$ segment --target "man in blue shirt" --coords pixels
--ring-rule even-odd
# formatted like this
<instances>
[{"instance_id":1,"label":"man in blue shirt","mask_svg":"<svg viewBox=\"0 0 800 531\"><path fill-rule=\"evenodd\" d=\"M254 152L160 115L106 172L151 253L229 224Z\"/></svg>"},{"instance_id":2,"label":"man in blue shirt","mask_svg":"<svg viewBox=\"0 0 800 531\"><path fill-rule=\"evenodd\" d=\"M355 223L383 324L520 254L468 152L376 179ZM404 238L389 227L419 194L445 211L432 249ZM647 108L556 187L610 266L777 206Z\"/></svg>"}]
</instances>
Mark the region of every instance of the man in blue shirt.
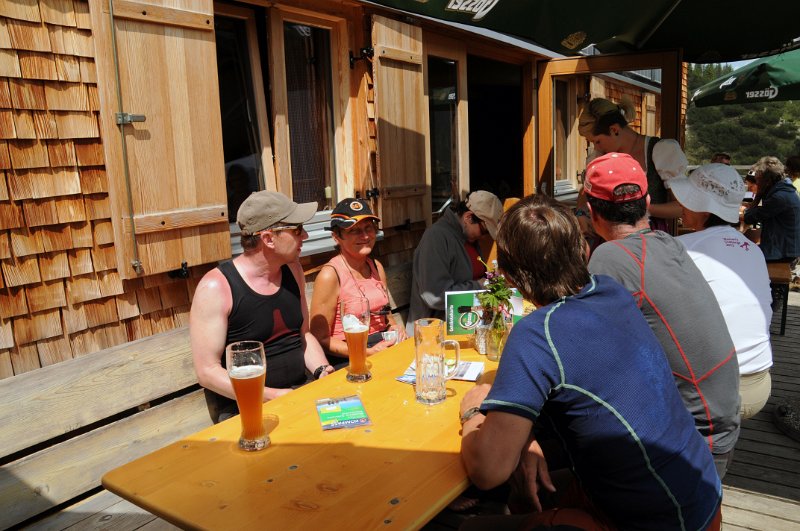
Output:
<instances>
[{"instance_id":1,"label":"man in blue shirt","mask_svg":"<svg viewBox=\"0 0 800 531\"><path fill-rule=\"evenodd\" d=\"M576 219L569 210L539 195L526 198L504 215L497 238L499 268L537 309L514 326L506 345L493 386L480 385L466 394L462 402L462 457L471 480L480 488L490 489L506 481L516 471L526 478L534 506L541 511L538 495L539 484L554 491L542 450L532 433L535 424L546 423L560 441L574 475L571 500L562 495L555 509L512 517L528 527L539 525L565 525L593 529L627 528L648 529L719 529L721 486L708 447L696 428L678 393L663 350L628 291L609 276L588 274L586 263L586 246Z\"/></svg>"}]
</instances>

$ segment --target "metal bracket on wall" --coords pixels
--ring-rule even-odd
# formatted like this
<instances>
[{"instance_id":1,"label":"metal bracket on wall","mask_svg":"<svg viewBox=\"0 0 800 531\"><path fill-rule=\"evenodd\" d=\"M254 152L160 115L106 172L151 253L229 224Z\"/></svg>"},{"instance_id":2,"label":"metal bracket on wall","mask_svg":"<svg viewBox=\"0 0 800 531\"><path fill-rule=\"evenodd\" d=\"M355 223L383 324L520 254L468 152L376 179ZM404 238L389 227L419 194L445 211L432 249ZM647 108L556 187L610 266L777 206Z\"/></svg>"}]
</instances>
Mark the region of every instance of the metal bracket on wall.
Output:
<instances>
[{"instance_id":1,"label":"metal bracket on wall","mask_svg":"<svg viewBox=\"0 0 800 531\"><path fill-rule=\"evenodd\" d=\"M123 112L115 113L116 125L123 125L130 124L134 122L146 122L146 116L139 114L134 114Z\"/></svg>"},{"instance_id":2,"label":"metal bracket on wall","mask_svg":"<svg viewBox=\"0 0 800 531\"><path fill-rule=\"evenodd\" d=\"M355 56L351 50L349 53L349 60L350 68L353 69L356 61L364 59L371 59L374 55L374 49L370 47L364 47L359 50L359 56Z\"/></svg>"}]
</instances>

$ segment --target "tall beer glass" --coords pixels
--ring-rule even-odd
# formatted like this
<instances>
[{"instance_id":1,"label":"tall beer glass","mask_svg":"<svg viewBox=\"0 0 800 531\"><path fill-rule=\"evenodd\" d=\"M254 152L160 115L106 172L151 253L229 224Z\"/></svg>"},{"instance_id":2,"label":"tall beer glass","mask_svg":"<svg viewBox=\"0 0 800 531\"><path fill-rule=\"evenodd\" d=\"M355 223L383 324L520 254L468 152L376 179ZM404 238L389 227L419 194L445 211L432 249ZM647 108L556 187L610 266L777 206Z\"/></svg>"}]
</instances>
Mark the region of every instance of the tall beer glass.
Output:
<instances>
[{"instance_id":1,"label":"tall beer glass","mask_svg":"<svg viewBox=\"0 0 800 531\"><path fill-rule=\"evenodd\" d=\"M266 364L265 355L262 342L257 341L239 341L226 346L226 364L236 397L236 401L239 409L242 428L241 436L238 443L240 448L247 451L256 451L266 448L270 442L264 426L262 415L266 370Z\"/></svg>"},{"instance_id":2,"label":"tall beer glass","mask_svg":"<svg viewBox=\"0 0 800 531\"><path fill-rule=\"evenodd\" d=\"M340 301L340 312L343 330L348 348L349 360L348 372L346 379L352 382L365 382L371 379L371 374L367 366L367 342L369 331L370 314L369 301L363 297L352 297Z\"/></svg>"}]
</instances>

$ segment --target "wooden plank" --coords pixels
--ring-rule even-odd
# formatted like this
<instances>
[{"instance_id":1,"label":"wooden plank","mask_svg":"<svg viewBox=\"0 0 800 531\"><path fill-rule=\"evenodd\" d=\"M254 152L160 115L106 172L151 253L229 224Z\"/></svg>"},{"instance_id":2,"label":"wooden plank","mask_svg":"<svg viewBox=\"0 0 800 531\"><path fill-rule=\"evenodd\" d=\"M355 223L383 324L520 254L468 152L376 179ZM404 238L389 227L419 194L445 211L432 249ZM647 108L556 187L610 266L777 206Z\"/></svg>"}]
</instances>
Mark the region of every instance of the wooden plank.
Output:
<instances>
[{"instance_id":1,"label":"wooden plank","mask_svg":"<svg viewBox=\"0 0 800 531\"><path fill-rule=\"evenodd\" d=\"M57 336L63 334L60 311L56 309L42 312L19 318L13 320L13 327L15 342L19 345L24 345L32 342ZM37 355L37 366L39 364Z\"/></svg>"},{"instance_id":2,"label":"wooden plank","mask_svg":"<svg viewBox=\"0 0 800 531\"><path fill-rule=\"evenodd\" d=\"M104 163L102 144L99 140L76 140L74 143L79 166L102 166Z\"/></svg>"},{"instance_id":3,"label":"wooden plank","mask_svg":"<svg viewBox=\"0 0 800 531\"><path fill-rule=\"evenodd\" d=\"M15 169L40 168L49 166L49 160L46 146L43 141L33 140L17 140L8 142L9 152L11 163Z\"/></svg>"},{"instance_id":4,"label":"wooden plank","mask_svg":"<svg viewBox=\"0 0 800 531\"><path fill-rule=\"evenodd\" d=\"M86 314L89 327L92 328L119 321L116 309L116 302L113 297L109 297L85 302L83 306Z\"/></svg>"},{"instance_id":5,"label":"wooden plank","mask_svg":"<svg viewBox=\"0 0 800 531\"><path fill-rule=\"evenodd\" d=\"M179 9L128 0L115 0L113 4L114 8L114 17L118 19L125 19L201 30L213 30L213 17L208 14L200 13ZM109 13L108 1L103 4L103 12Z\"/></svg>"},{"instance_id":6,"label":"wooden plank","mask_svg":"<svg viewBox=\"0 0 800 531\"><path fill-rule=\"evenodd\" d=\"M64 323L65 333L71 335L85 330L88 328L88 324L85 312L82 303L75 304L69 303L62 309L62 312Z\"/></svg>"},{"instance_id":7,"label":"wooden plank","mask_svg":"<svg viewBox=\"0 0 800 531\"><path fill-rule=\"evenodd\" d=\"M81 57L79 60L81 79L84 83L97 83L98 78L97 77L96 63L90 58L85 58Z\"/></svg>"},{"instance_id":8,"label":"wooden plank","mask_svg":"<svg viewBox=\"0 0 800 531\"><path fill-rule=\"evenodd\" d=\"M55 225L44 227L40 229L42 236L45 252L51 252L67 250L73 248L72 237L72 232L70 226L66 224Z\"/></svg>"},{"instance_id":9,"label":"wooden plank","mask_svg":"<svg viewBox=\"0 0 800 531\"><path fill-rule=\"evenodd\" d=\"M210 206L153 213L145 215L134 215L134 226L137 234L144 234L193 227L210 224L221 223L228 224L228 211L227 204L221 204ZM125 218L124 232L131 233L130 218Z\"/></svg>"},{"instance_id":10,"label":"wooden plank","mask_svg":"<svg viewBox=\"0 0 800 531\"><path fill-rule=\"evenodd\" d=\"M53 113L57 124L59 134L59 138L65 139L86 138L99 138L99 128L97 120L95 116L92 112L65 112L59 111Z\"/></svg>"},{"instance_id":11,"label":"wooden plank","mask_svg":"<svg viewBox=\"0 0 800 531\"><path fill-rule=\"evenodd\" d=\"M10 37L8 30L8 23L6 18L0 17L0 48L8 49L12 47Z\"/></svg>"},{"instance_id":12,"label":"wooden plank","mask_svg":"<svg viewBox=\"0 0 800 531\"><path fill-rule=\"evenodd\" d=\"M7 510L0 513L0 526L9 527L99 485L101 476L109 470L179 439L209 425L210 421L202 391L196 391L188 395L147 410L6 465L0 478L0 497L9 502ZM114 380L112 388L97 384L91 387L95 393L102 392L106 401L117 403L115 395L125 395L131 381ZM87 357L67 361L56 366L46 367L37 372L53 369L63 369L70 365L85 365ZM145 381L152 379L153 374L161 371L156 364L148 374L137 375ZM105 381L102 374L92 372L89 376ZM112 393L109 389L119 389L119 393ZM180 388L174 384L170 389Z\"/></svg>"},{"instance_id":13,"label":"wooden plank","mask_svg":"<svg viewBox=\"0 0 800 531\"><path fill-rule=\"evenodd\" d=\"M71 55L55 54L54 57L57 75L57 79L66 82L79 82L82 80L81 75L80 62L79 58Z\"/></svg>"},{"instance_id":14,"label":"wooden plank","mask_svg":"<svg viewBox=\"0 0 800 531\"><path fill-rule=\"evenodd\" d=\"M4 229L4 230L21 227L25 225L23 210L20 204L12 201L0 201L0 229Z\"/></svg>"},{"instance_id":15,"label":"wooden plank","mask_svg":"<svg viewBox=\"0 0 800 531\"><path fill-rule=\"evenodd\" d=\"M51 140L47 142L48 154L51 166L55 168L59 167L68 166L74 168L77 163L73 142L69 140ZM79 191L83 190L79 183ZM78 173L76 169L76 174Z\"/></svg>"},{"instance_id":16,"label":"wooden plank","mask_svg":"<svg viewBox=\"0 0 800 531\"><path fill-rule=\"evenodd\" d=\"M8 378L14 375L13 371L13 367L11 362L10 351L8 350L0 350L0 379Z\"/></svg>"},{"instance_id":17,"label":"wooden plank","mask_svg":"<svg viewBox=\"0 0 800 531\"><path fill-rule=\"evenodd\" d=\"M45 52L51 52L51 47L48 32L46 27L40 23L17 20L7 20L7 28L12 48L19 50L25 50Z\"/></svg>"},{"instance_id":18,"label":"wooden plank","mask_svg":"<svg viewBox=\"0 0 800 531\"><path fill-rule=\"evenodd\" d=\"M23 51L21 50L17 52L19 63L21 77L28 79L47 80L58 80L58 75L54 58L52 53L35 52Z\"/></svg>"},{"instance_id":19,"label":"wooden plank","mask_svg":"<svg viewBox=\"0 0 800 531\"><path fill-rule=\"evenodd\" d=\"M754 493L744 490L731 487L725 486L723 490L723 505L727 507L729 506L743 508L753 512L792 521L796 523L800 522L800 503L782 498L763 494L754 495ZM725 516L725 511L723 511L723 519Z\"/></svg>"},{"instance_id":20,"label":"wooden plank","mask_svg":"<svg viewBox=\"0 0 800 531\"><path fill-rule=\"evenodd\" d=\"M58 138L57 124L52 113L44 111L33 111L34 125L37 136L40 139L54 139ZM51 159L51 165L55 166L57 165Z\"/></svg>"},{"instance_id":21,"label":"wooden plank","mask_svg":"<svg viewBox=\"0 0 800 531\"><path fill-rule=\"evenodd\" d=\"M68 196L66 197L61 197L55 200L57 212L57 219L59 223L65 223L85 221L86 217L83 199L81 196ZM77 176L77 172L75 172L76 178Z\"/></svg>"},{"instance_id":22,"label":"wooden plank","mask_svg":"<svg viewBox=\"0 0 800 531\"><path fill-rule=\"evenodd\" d=\"M22 140L34 140L37 138L35 124L33 115L33 111L19 110L21 111L13 111L12 115L14 122L14 138Z\"/></svg>"},{"instance_id":23,"label":"wooden plank","mask_svg":"<svg viewBox=\"0 0 800 531\"><path fill-rule=\"evenodd\" d=\"M40 5L40 9L43 22L64 26L76 26L76 19L72 0L41 0Z\"/></svg>"},{"instance_id":24,"label":"wooden plank","mask_svg":"<svg viewBox=\"0 0 800 531\"><path fill-rule=\"evenodd\" d=\"M7 139L12 139L17 138L17 131L14 117L15 113L9 109L0 110L0 138Z\"/></svg>"},{"instance_id":25,"label":"wooden plank","mask_svg":"<svg viewBox=\"0 0 800 531\"><path fill-rule=\"evenodd\" d=\"M7 288L0 291L0 318L5 319L27 314L28 310L27 305L27 300L25 296L25 290L22 288Z\"/></svg>"},{"instance_id":26,"label":"wooden plank","mask_svg":"<svg viewBox=\"0 0 800 531\"><path fill-rule=\"evenodd\" d=\"M161 310L162 306L158 288L150 288L148 289L141 289L136 291L137 301L142 315Z\"/></svg>"},{"instance_id":27,"label":"wooden plank","mask_svg":"<svg viewBox=\"0 0 800 531\"><path fill-rule=\"evenodd\" d=\"M23 202L23 209L28 227L37 227L47 225L54 225L58 223L58 213L55 201L50 199L37 199Z\"/></svg>"},{"instance_id":28,"label":"wooden plank","mask_svg":"<svg viewBox=\"0 0 800 531\"><path fill-rule=\"evenodd\" d=\"M38 370L40 367L40 363L38 359L38 353L35 344L29 344L27 345L18 345L14 348L10 350L11 361L15 375L18 376L24 373L29 373Z\"/></svg>"},{"instance_id":29,"label":"wooden plank","mask_svg":"<svg viewBox=\"0 0 800 531\"><path fill-rule=\"evenodd\" d=\"M96 245L104 245L113 243L114 239L113 232L113 228L110 220L97 220L92 223L93 238Z\"/></svg>"},{"instance_id":30,"label":"wooden plank","mask_svg":"<svg viewBox=\"0 0 800 531\"><path fill-rule=\"evenodd\" d=\"M87 248L92 247L93 244L91 227L88 222L79 222L77 223L71 223L70 226L72 235L73 245L76 248Z\"/></svg>"},{"instance_id":31,"label":"wooden plank","mask_svg":"<svg viewBox=\"0 0 800 531\"><path fill-rule=\"evenodd\" d=\"M10 319L0 319L0 349L3 349L3 352L15 346L12 327ZM10 357L7 358L10 365ZM0 367L0 373L4 370ZM11 372L13 375L13 368Z\"/></svg>"},{"instance_id":32,"label":"wooden plank","mask_svg":"<svg viewBox=\"0 0 800 531\"><path fill-rule=\"evenodd\" d=\"M123 320L132 318L140 315L139 307L136 302L136 296L135 292L124 292L116 297L117 311L120 319Z\"/></svg>"},{"instance_id":33,"label":"wooden plank","mask_svg":"<svg viewBox=\"0 0 800 531\"><path fill-rule=\"evenodd\" d=\"M117 265L116 258L116 252L113 245L107 245L105 246L99 246L92 248L92 255L94 266L96 271L104 271L110 269L116 269Z\"/></svg>"},{"instance_id":34,"label":"wooden plank","mask_svg":"<svg viewBox=\"0 0 800 531\"><path fill-rule=\"evenodd\" d=\"M46 110L46 101L43 81L39 81L15 79L9 79L9 90L13 107L18 110Z\"/></svg>"},{"instance_id":35,"label":"wooden plank","mask_svg":"<svg viewBox=\"0 0 800 531\"><path fill-rule=\"evenodd\" d=\"M100 298L101 296L98 283L94 274L81 276L74 276L68 279L67 284L67 299L72 304L80 303Z\"/></svg>"},{"instance_id":36,"label":"wooden plank","mask_svg":"<svg viewBox=\"0 0 800 531\"><path fill-rule=\"evenodd\" d=\"M83 167L79 169L82 193L86 194L101 193L108 192L108 179L104 168L90 167Z\"/></svg>"},{"instance_id":37,"label":"wooden plank","mask_svg":"<svg viewBox=\"0 0 800 531\"><path fill-rule=\"evenodd\" d=\"M158 288L163 309L173 308L183 306L189 304L189 299L185 281L179 281L163 285Z\"/></svg>"},{"instance_id":38,"label":"wooden plank","mask_svg":"<svg viewBox=\"0 0 800 531\"><path fill-rule=\"evenodd\" d=\"M73 249L68 252L68 256L70 264L70 269L73 276L77 276L87 274L94 272L91 257L91 253L89 249Z\"/></svg>"},{"instance_id":39,"label":"wooden plank","mask_svg":"<svg viewBox=\"0 0 800 531\"><path fill-rule=\"evenodd\" d=\"M63 336L42 340L36 343L38 354L42 367L51 365L72 359L72 354L69 343Z\"/></svg>"},{"instance_id":40,"label":"wooden plank","mask_svg":"<svg viewBox=\"0 0 800 531\"><path fill-rule=\"evenodd\" d=\"M73 4L75 12L76 22L77 27L83 29L91 29L91 20L89 6L88 2L85 0L74 0Z\"/></svg>"},{"instance_id":41,"label":"wooden plank","mask_svg":"<svg viewBox=\"0 0 800 531\"><path fill-rule=\"evenodd\" d=\"M36 254L44 253L43 243L40 234L36 231L32 231L27 228L20 228L10 230L11 246L15 256L20 257Z\"/></svg>"},{"instance_id":42,"label":"wooden plank","mask_svg":"<svg viewBox=\"0 0 800 531\"><path fill-rule=\"evenodd\" d=\"M26 294L29 308L31 312L39 312L50 309L62 307L66 305L66 300L64 284L62 280L57 280L34 285L30 285L26 287Z\"/></svg>"},{"instance_id":43,"label":"wooden plank","mask_svg":"<svg viewBox=\"0 0 800 531\"><path fill-rule=\"evenodd\" d=\"M72 531L112 528L116 531L129 530L127 529L170 531L178 529L135 505L106 490L102 490L98 493L74 504L46 518L26 527L27 531L60 531L68 528Z\"/></svg>"},{"instance_id":44,"label":"wooden plank","mask_svg":"<svg viewBox=\"0 0 800 531\"><path fill-rule=\"evenodd\" d=\"M415 53L404 49L387 46L377 46L375 49L375 55L383 60L390 60L422 66L422 53Z\"/></svg>"},{"instance_id":45,"label":"wooden plank","mask_svg":"<svg viewBox=\"0 0 800 531\"><path fill-rule=\"evenodd\" d=\"M50 111L90 111L88 99L87 89L85 85L81 83L69 83L57 82L46 82L44 86L47 105Z\"/></svg>"},{"instance_id":46,"label":"wooden plank","mask_svg":"<svg viewBox=\"0 0 800 531\"><path fill-rule=\"evenodd\" d=\"M123 284L118 272L114 270L109 271L103 271L97 273L101 294L104 297L109 297L123 294L124 292ZM113 314L116 315L116 310Z\"/></svg>"},{"instance_id":47,"label":"wooden plank","mask_svg":"<svg viewBox=\"0 0 800 531\"><path fill-rule=\"evenodd\" d=\"M116 412L142 404L196 382L188 339L188 329L179 329L161 335L118 346L87 359L75 360L61 364L57 367L47 367L23 379L17 379L12 386L5 382L0 382L0 423L5 427L0 434L0 447L6 455L104 418ZM92 396L93 389L125 389L126 393L112 394L105 400L86 401L85 396ZM37 421L44 410L53 421L44 423Z\"/></svg>"},{"instance_id":48,"label":"wooden plank","mask_svg":"<svg viewBox=\"0 0 800 531\"><path fill-rule=\"evenodd\" d=\"M2 269L6 285L10 287L16 287L41 281L38 265L38 261L36 256L28 257L15 257L14 259L3 261L2 265Z\"/></svg>"},{"instance_id":49,"label":"wooden plank","mask_svg":"<svg viewBox=\"0 0 800 531\"><path fill-rule=\"evenodd\" d=\"M0 5L0 15L12 19L29 21L33 22L37 22L41 21L38 0L4 0Z\"/></svg>"},{"instance_id":50,"label":"wooden plank","mask_svg":"<svg viewBox=\"0 0 800 531\"><path fill-rule=\"evenodd\" d=\"M84 202L88 220L107 219L111 218L111 206L109 196L105 194L89 194L84 197Z\"/></svg>"},{"instance_id":51,"label":"wooden plank","mask_svg":"<svg viewBox=\"0 0 800 531\"><path fill-rule=\"evenodd\" d=\"M14 50L4 49L0 49L0 76L13 78L17 78L21 77L21 73L18 56L18 52Z\"/></svg>"},{"instance_id":52,"label":"wooden plank","mask_svg":"<svg viewBox=\"0 0 800 531\"><path fill-rule=\"evenodd\" d=\"M725 504L723 497L723 521L729 521L734 522L739 526L749 529L767 530L796 531L800 530L800 524L783 518L777 518L762 514L756 513L730 505ZM727 524L724 529L728 529Z\"/></svg>"}]
</instances>

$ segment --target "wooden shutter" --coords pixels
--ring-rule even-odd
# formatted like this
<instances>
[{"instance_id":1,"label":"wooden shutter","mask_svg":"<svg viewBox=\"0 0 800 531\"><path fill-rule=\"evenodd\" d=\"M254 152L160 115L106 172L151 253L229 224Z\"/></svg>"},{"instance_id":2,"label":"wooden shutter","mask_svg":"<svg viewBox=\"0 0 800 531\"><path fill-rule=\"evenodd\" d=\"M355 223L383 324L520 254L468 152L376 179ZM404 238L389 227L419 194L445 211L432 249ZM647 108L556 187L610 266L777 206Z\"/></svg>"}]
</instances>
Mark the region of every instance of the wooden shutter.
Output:
<instances>
[{"instance_id":1,"label":"wooden shutter","mask_svg":"<svg viewBox=\"0 0 800 531\"><path fill-rule=\"evenodd\" d=\"M428 170L429 146L426 134L427 130L428 113L423 84L423 53L421 28L379 16L374 16L372 34L374 53L374 77L375 111L377 130L377 156L378 184L381 200L381 218L385 227L393 227L409 221L430 220L430 196Z\"/></svg>"},{"instance_id":2,"label":"wooden shutter","mask_svg":"<svg viewBox=\"0 0 800 531\"><path fill-rule=\"evenodd\" d=\"M147 275L177 269L185 262L190 266L217 261L231 256L217 74L212 0L90 0L96 52L102 131L119 273L123 279L138 276L132 264L137 255L142 267L139 274ZM115 121L117 112L145 115L146 121L124 126L130 185L126 183L121 132ZM121 108L118 102L112 31L116 37ZM111 24L109 1L113 1L114 20Z\"/></svg>"}]
</instances>

